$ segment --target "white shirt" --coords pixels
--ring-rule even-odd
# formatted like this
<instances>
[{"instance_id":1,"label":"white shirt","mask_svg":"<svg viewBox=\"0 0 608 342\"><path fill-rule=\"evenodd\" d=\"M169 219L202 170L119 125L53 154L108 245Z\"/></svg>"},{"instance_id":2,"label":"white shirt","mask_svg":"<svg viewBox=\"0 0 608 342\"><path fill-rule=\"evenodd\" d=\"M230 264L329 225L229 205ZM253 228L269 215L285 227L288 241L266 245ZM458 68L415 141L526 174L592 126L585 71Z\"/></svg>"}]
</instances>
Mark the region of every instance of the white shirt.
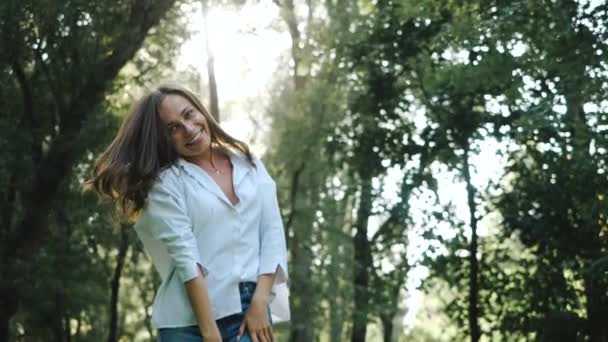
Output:
<instances>
[{"instance_id":1,"label":"white shirt","mask_svg":"<svg viewBox=\"0 0 608 342\"><path fill-rule=\"evenodd\" d=\"M260 160L254 158L256 169L240 153L228 152L233 166L233 186L239 201L236 205L232 205L217 183L200 167L181 158L177 164L163 171L151 189L141 215L135 224L135 230L162 279L153 304L152 321L157 328L197 325L184 284L198 275L197 266L201 266L205 275L215 319L242 312L238 282L256 281L258 275L276 272L273 296L270 306L273 323L289 320L286 245L284 231L277 200L275 183Z\"/></svg>"}]
</instances>

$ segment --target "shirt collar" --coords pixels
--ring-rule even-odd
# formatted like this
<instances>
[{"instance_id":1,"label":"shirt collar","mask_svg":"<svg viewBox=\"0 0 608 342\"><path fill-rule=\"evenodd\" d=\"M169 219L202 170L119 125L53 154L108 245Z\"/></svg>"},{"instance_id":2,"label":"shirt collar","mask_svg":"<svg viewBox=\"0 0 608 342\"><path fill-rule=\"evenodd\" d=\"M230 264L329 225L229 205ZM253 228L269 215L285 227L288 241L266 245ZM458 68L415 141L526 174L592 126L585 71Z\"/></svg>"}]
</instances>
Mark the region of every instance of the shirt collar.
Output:
<instances>
[{"instance_id":1,"label":"shirt collar","mask_svg":"<svg viewBox=\"0 0 608 342\"><path fill-rule=\"evenodd\" d=\"M177 164L183 171L225 203L232 206L230 202L219 186L208 173L197 165L182 158L178 158ZM246 157L237 152L227 149L227 153L231 161L233 168L233 183L235 190L244 178L252 169L251 164L247 161Z\"/></svg>"}]
</instances>

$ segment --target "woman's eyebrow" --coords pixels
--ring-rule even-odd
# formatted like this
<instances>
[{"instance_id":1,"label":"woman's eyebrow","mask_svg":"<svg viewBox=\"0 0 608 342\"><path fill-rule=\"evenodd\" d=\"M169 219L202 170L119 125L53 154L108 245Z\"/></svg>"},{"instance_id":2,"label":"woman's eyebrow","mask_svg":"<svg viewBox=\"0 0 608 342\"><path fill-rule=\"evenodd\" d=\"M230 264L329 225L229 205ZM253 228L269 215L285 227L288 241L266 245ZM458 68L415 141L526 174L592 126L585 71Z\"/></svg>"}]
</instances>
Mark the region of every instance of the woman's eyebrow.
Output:
<instances>
[{"instance_id":1,"label":"woman's eyebrow","mask_svg":"<svg viewBox=\"0 0 608 342\"><path fill-rule=\"evenodd\" d=\"M187 106L184 107L180 113L180 117L181 116L183 117L185 114L190 108L191 107L187 105Z\"/></svg>"},{"instance_id":2,"label":"woman's eyebrow","mask_svg":"<svg viewBox=\"0 0 608 342\"><path fill-rule=\"evenodd\" d=\"M190 106L185 106L181 111L179 114L182 117L184 117L185 113L190 109ZM168 122L166 126L169 127L177 122L174 121Z\"/></svg>"}]
</instances>

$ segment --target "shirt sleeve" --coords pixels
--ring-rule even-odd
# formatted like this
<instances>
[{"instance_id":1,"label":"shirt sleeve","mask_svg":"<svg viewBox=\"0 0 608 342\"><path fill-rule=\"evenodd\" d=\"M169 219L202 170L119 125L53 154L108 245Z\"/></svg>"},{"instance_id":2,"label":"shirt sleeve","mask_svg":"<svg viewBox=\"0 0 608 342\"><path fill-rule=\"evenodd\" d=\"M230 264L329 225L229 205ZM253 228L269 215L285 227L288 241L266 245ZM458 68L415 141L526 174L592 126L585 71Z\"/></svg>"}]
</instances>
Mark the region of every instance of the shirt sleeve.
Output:
<instances>
[{"instance_id":1,"label":"shirt sleeve","mask_svg":"<svg viewBox=\"0 0 608 342\"><path fill-rule=\"evenodd\" d=\"M286 241L283 223L281 217L277 197L276 184L269 174L261 161L256 160L257 170L259 177L259 181L258 188L260 192L260 199L262 202L262 210L260 230L260 263L258 275L275 273L275 284L286 282L288 277L287 268L287 262Z\"/></svg>"},{"instance_id":2,"label":"shirt sleeve","mask_svg":"<svg viewBox=\"0 0 608 342\"><path fill-rule=\"evenodd\" d=\"M201 266L201 271L205 276L207 272L202 266L197 242L193 232L191 220L187 214L186 207L182 192L176 177L162 177L153 186L149 192L148 197L141 216L137 223L139 229L145 231L151 239L159 242L159 246L166 248L166 253L174 266L180 281L186 282L198 276L198 267Z\"/></svg>"}]
</instances>

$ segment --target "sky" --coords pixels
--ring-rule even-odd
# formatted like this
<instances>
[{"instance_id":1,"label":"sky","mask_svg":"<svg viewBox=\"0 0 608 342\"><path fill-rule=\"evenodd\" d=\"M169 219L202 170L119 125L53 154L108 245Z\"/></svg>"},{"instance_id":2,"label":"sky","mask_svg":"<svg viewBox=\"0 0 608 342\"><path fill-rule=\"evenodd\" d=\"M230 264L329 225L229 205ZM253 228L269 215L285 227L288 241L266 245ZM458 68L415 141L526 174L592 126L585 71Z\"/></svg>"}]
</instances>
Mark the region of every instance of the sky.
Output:
<instances>
[{"instance_id":1,"label":"sky","mask_svg":"<svg viewBox=\"0 0 608 342\"><path fill-rule=\"evenodd\" d=\"M276 5L271 0L260 0L259 3L247 5L238 10L215 8L210 9L208 26L210 35L210 42L215 58L215 69L223 128L236 137L250 142L255 137L252 149L258 153L263 153L264 149L262 136L269 127L263 127L262 131L253 124L251 118L264 122L264 111L272 95L270 91L274 75L278 69L290 68L288 57L291 41L280 19ZM197 31L182 47L178 68L183 68L190 65L200 72L203 80L207 79L206 61L207 57L202 16L200 8L195 7L191 12L190 20L193 29ZM472 164L476 166L472 173L473 183L480 188L484 188L490 180L497 181L505 162L494 153L500 146L489 140L481 149L480 153L473 157ZM466 205L466 193L464 183L457 179L453 173L438 166L440 196L443 203L452 202L455 206L458 218L468 223L468 209ZM429 194L422 193L417 197L412 199L413 214L418 226L409 233L408 258L410 263L414 263L428 247L428 243L420 236L423 229L422 209ZM404 305L408 310L402 322L410 328L415 323L415 317L421 304L422 295L416 288L427 273L423 267L417 266L408 274L407 285L408 297ZM384 189L385 197L392 201L396 200L400 175L399 170L393 170L390 174ZM383 219L373 216L370 220L370 235ZM455 234L449 226L441 227L442 233L447 236ZM483 220L479 228L481 236L488 231Z\"/></svg>"},{"instance_id":2,"label":"sky","mask_svg":"<svg viewBox=\"0 0 608 342\"><path fill-rule=\"evenodd\" d=\"M271 96L271 88L276 69L289 68L287 58L291 42L288 33L283 30L276 5L272 1L262 0L255 4L249 4L242 7L237 11L229 8L210 8L208 25L211 48L214 56L215 68L222 127L237 138L249 141L263 133L256 130L256 125L252 124L250 117L263 121L265 109ZM202 79L207 80L207 54L205 42L203 19L200 7L195 7L190 18L192 28L197 32L183 45L178 66L191 65L201 72ZM263 153L264 146L254 142L252 147L255 152ZM204 101L208 98L203 96Z\"/></svg>"}]
</instances>

